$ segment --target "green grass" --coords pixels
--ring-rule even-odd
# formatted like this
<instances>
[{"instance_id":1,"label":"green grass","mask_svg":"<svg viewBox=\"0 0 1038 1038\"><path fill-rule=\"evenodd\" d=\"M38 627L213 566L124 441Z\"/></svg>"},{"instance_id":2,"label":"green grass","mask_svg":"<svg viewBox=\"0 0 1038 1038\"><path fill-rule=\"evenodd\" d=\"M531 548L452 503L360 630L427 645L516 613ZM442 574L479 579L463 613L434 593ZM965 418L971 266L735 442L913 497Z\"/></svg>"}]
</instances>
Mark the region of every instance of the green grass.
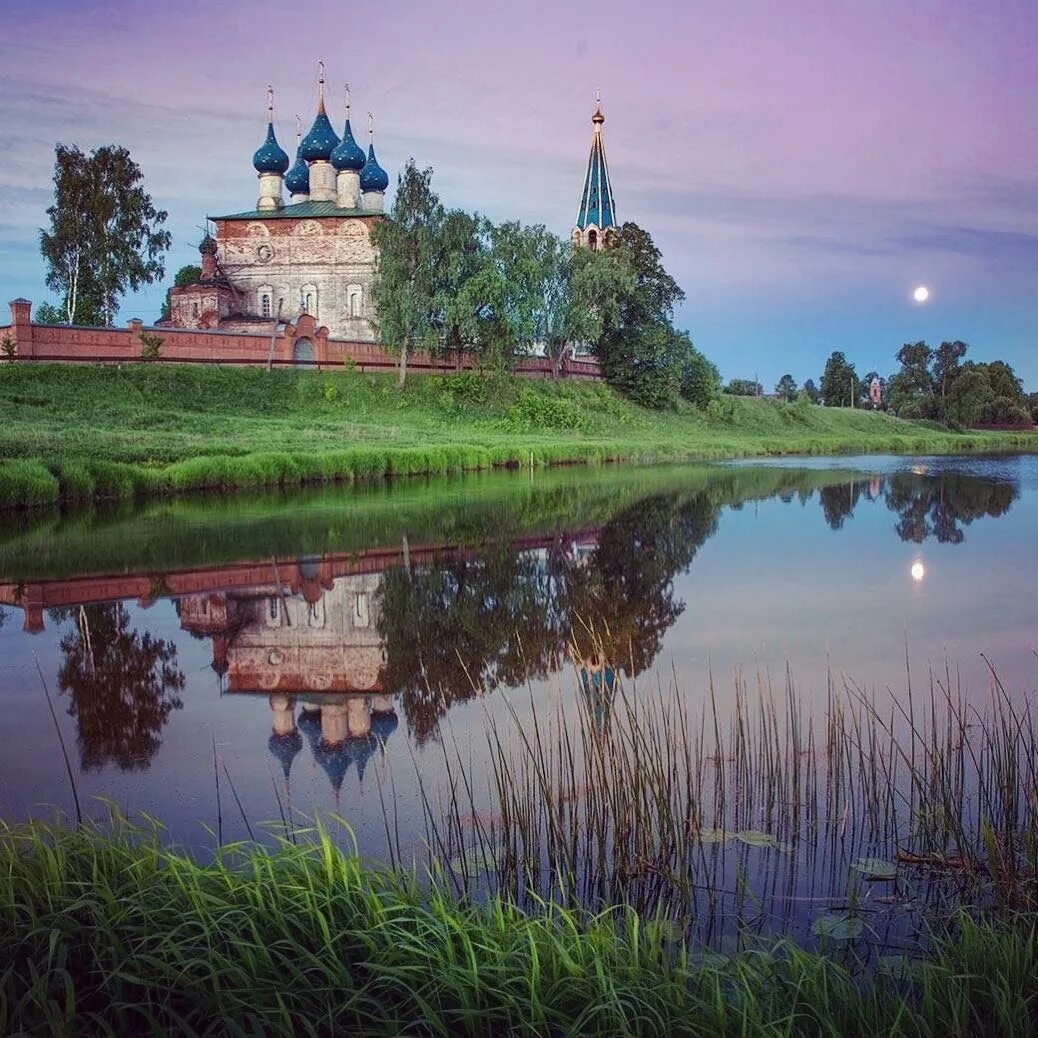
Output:
<instances>
[{"instance_id":1,"label":"green grass","mask_svg":"<svg viewBox=\"0 0 1038 1038\"><path fill-rule=\"evenodd\" d=\"M0 1032L51 1035L82 1033L457 1035L942 1035L1029 1035L1038 1024L1038 941L1033 914L984 923L961 913L936 940L931 958L893 972L804 951L786 943L729 957L703 957L672 938L665 926L622 907L594 918L550 904L531 915L495 897L477 905L451 896L438 881L419 883L411 873L364 867L355 855L343 855L326 832L270 851L249 844L225 848L207 865L162 847L158 832L116 823L112 832L37 823L0 827Z\"/></svg>"},{"instance_id":2,"label":"green grass","mask_svg":"<svg viewBox=\"0 0 1038 1038\"><path fill-rule=\"evenodd\" d=\"M0 505L25 506L55 499L119 498L200 488L257 487L478 469L499 465L544 465L572 462L679 460L796 453L809 454L872 451L958 452L1034 445L1033 434L961 434L899 421L878 414L727 397L703 412L687 407L668 413L649 412L628 402L602 384L538 382L502 377L486 383L474 375L414 376L401 392L390 375L365 375L343 370L321 373L156 365L84 366L27 363L0 368ZM55 477L56 483L39 472L11 464L38 461Z\"/></svg>"}]
</instances>

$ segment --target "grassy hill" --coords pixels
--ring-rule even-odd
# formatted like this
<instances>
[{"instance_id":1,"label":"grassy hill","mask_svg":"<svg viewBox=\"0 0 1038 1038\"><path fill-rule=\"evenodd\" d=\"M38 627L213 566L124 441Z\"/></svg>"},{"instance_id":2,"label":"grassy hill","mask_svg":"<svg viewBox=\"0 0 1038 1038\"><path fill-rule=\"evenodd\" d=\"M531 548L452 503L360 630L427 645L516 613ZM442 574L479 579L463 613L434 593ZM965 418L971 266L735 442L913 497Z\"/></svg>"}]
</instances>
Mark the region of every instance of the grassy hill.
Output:
<instances>
[{"instance_id":1,"label":"grassy hill","mask_svg":"<svg viewBox=\"0 0 1038 1038\"><path fill-rule=\"evenodd\" d=\"M1034 434L962 434L867 412L725 397L704 412L688 407L665 413L642 410L599 383L541 382L504 377L486 381L473 374L413 377L402 392L391 375L365 375L345 370L323 373L170 365L77 366L21 363L0 368L0 507L171 492L202 487L293 484L488 467L616 460L653 461L766 455L878 451L949 452L1035 445Z\"/></svg>"}]
</instances>

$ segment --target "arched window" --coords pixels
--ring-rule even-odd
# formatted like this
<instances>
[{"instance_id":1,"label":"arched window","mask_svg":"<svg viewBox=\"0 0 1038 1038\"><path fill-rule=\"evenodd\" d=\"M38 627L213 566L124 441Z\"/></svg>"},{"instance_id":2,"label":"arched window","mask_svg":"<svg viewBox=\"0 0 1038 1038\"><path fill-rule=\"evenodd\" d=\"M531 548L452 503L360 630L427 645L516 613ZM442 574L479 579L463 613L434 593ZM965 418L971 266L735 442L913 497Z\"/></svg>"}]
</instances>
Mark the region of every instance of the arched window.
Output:
<instances>
[{"instance_id":1,"label":"arched window","mask_svg":"<svg viewBox=\"0 0 1038 1038\"><path fill-rule=\"evenodd\" d=\"M199 306L198 302L194 302L192 309L193 317L197 318L199 315Z\"/></svg>"},{"instance_id":2,"label":"arched window","mask_svg":"<svg viewBox=\"0 0 1038 1038\"><path fill-rule=\"evenodd\" d=\"M588 245L591 250L597 250L598 246L598 236L596 230L590 230L587 235Z\"/></svg>"},{"instance_id":3,"label":"arched window","mask_svg":"<svg viewBox=\"0 0 1038 1038\"><path fill-rule=\"evenodd\" d=\"M261 312L263 317L269 318L271 314L271 300L269 294L263 294L261 298Z\"/></svg>"},{"instance_id":4,"label":"arched window","mask_svg":"<svg viewBox=\"0 0 1038 1038\"><path fill-rule=\"evenodd\" d=\"M312 284L308 284L300 287L300 313L312 315L316 320L318 314L318 293L316 285Z\"/></svg>"},{"instance_id":5,"label":"arched window","mask_svg":"<svg viewBox=\"0 0 1038 1038\"><path fill-rule=\"evenodd\" d=\"M271 285L264 284L259 286L257 290L258 298L258 309L261 316L265 318L269 318L273 316L272 302L273 298L273 289Z\"/></svg>"},{"instance_id":6,"label":"arched window","mask_svg":"<svg viewBox=\"0 0 1038 1038\"><path fill-rule=\"evenodd\" d=\"M349 310L349 316L352 318L360 317L362 312L363 295L363 291L361 287L356 285L351 285L348 290Z\"/></svg>"}]
</instances>

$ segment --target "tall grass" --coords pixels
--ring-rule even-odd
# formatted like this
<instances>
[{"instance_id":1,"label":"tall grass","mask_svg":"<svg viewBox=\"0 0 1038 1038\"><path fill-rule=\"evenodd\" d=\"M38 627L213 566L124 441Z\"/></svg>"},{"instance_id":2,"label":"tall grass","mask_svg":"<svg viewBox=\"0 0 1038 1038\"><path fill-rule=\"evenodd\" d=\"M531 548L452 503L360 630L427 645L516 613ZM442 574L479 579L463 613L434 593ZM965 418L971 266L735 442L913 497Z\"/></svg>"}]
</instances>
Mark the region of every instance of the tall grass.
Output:
<instances>
[{"instance_id":1,"label":"tall grass","mask_svg":"<svg viewBox=\"0 0 1038 1038\"><path fill-rule=\"evenodd\" d=\"M491 777L484 783L466 767L466 751L446 740L447 797L441 803L426 797L426 840L432 860L449 871L461 894L489 888L526 906L547 899L597 910L624 903L643 913L663 913L704 940L716 929L739 929L752 916L764 931L784 928L795 915L808 927L835 906L849 919L877 921L874 904L855 905L856 895L885 882L894 899L917 909L961 905L1033 910L1038 902L1038 734L1030 703L1013 701L992 671L990 694L982 706L969 699L950 673L930 675L929 690L893 694L877 696L848 683L829 686L822 716L804 701L788 672L778 690L762 675L753 694L740 679L722 711L713 687L696 707L672 685L642 688L603 666L578 671L579 696L563 696L548 716L512 704L505 722L487 718Z\"/></svg>"},{"instance_id":2,"label":"tall grass","mask_svg":"<svg viewBox=\"0 0 1038 1038\"><path fill-rule=\"evenodd\" d=\"M404 871L366 868L320 828L299 846L283 841L272 851L246 844L226 847L204 866L162 846L160 833L115 820L108 831L37 823L0 827L0 1032L42 1035L84 1033L460 1035L1027 1035L1038 1022L1038 941L1033 918L982 925L963 915L956 919L954 937L939 938L932 960L914 969L860 974L854 965L783 944L732 956L703 958L673 940L663 923L621 907L597 917L548 903L530 914L495 896L480 905L454 897L437 881L422 885Z\"/></svg>"}]
</instances>

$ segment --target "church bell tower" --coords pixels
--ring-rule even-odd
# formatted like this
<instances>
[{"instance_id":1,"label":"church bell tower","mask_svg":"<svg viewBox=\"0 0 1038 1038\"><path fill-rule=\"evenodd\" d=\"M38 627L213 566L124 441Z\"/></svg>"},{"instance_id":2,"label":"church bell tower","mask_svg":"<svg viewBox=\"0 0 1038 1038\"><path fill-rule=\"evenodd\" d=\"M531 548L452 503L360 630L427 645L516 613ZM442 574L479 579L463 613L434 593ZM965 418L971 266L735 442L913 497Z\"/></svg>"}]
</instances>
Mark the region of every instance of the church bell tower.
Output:
<instances>
[{"instance_id":1,"label":"church bell tower","mask_svg":"<svg viewBox=\"0 0 1038 1038\"><path fill-rule=\"evenodd\" d=\"M615 206L605 153L602 130L605 118L602 112L600 96L596 96L596 109L592 118L593 132L590 153L579 212L576 225L571 233L571 242L574 247L586 247L596 251L604 248L608 240L616 232Z\"/></svg>"}]
</instances>

